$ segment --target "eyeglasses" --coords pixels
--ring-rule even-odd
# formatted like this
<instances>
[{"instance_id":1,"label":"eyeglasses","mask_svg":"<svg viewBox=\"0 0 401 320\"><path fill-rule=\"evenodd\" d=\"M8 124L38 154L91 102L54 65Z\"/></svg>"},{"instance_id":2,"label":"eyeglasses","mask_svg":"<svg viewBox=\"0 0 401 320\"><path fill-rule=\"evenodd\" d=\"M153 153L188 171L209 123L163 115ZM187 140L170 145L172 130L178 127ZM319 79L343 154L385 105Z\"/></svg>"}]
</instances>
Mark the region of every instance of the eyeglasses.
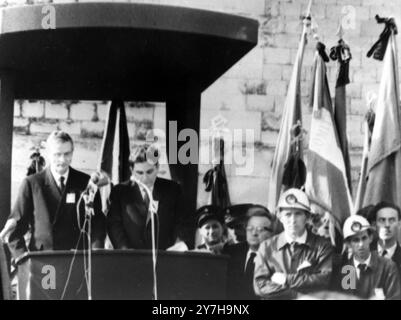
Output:
<instances>
[{"instance_id":1,"label":"eyeglasses","mask_svg":"<svg viewBox=\"0 0 401 320\"><path fill-rule=\"evenodd\" d=\"M246 231L251 232L256 231L257 233L261 233L265 231L272 232L274 231L270 228L266 227L258 227L248 226L247 228L246 226Z\"/></svg>"}]
</instances>

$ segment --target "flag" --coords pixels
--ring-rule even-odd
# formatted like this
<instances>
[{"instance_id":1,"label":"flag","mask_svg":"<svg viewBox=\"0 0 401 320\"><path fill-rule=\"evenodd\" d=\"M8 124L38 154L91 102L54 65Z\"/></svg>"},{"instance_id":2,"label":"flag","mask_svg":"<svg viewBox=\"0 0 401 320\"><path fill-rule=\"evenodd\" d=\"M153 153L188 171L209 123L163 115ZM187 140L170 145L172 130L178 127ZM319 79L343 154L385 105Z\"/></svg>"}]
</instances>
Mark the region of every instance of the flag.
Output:
<instances>
[{"instance_id":1,"label":"flag","mask_svg":"<svg viewBox=\"0 0 401 320\"><path fill-rule=\"evenodd\" d=\"M346 85L350 83L349 76L349 64L351 59L351 55L349 47L341 37L338 43L338 45L332 48L330 54L331 60L337 60L338 67L335 93L335 97L334 119L344 160L348 185L351 193L352 189L351 169L348 146L346 112ZM340 29L340 37L342 33Z\"/></svg>"},{"instance_id":2,"label":"flag","mask_svg":"<svg viewBox=\"0 0 401 320\"><path fill-rule=\"evenodd\" d=\"M352 207L352 201L347 181L344 160L334 120L332 103L327 78L325 61L329 61L324 52L324 45L319 42L315 56L314 63L314 70L312 84L311 105L313 108L310 133L309 148L307 156L307 176L305 186L305 191L315 211L320 211L321 216L329 213L332 219L331 240L335 243L336 234L335 230L341 232L342 225L346 218L350 215Z\"/></svg>"},{"instance_id":3,"label":"flag","mask_svg":"<svg viewBox=\"0 0 401 320\"><path fill-rule=\"evenodd\" d=\"M307 38L307 28L310 23L310 18L304 18L304 26L293 69L282 114L282 120L274 154L272 162L272 166L268 192L268 208L271 212L275 212L277 203L281 193L286 188L282 181L285 176L285 183L290 187L304 183L301 170L304 169L302 158L303 160L302 139L302 121L300 81L303 57Z\"/></svg>"},{"instance_id":4,"label":"flag","mask_svg":"<svg viewBox=\"0 0 401 320\"><path fill-rule=\"evenodd\" d=\"M363 205L375 204L381 201L387 201L395 204L401 207L401 153L400 104L397 53L394 31L390 36L384 56L382 77L381 79L377 101L375 121L372 134L372 138L367 167L367 180L365 193L363 199Z\"/></svg>"},{"instance_id":5,"label":"flag","mask_svg":"<svg viewBox=\"0 0 401 320\"><path fill-rule=\"evenodd\" d=\"M125 109L124 102L119 100L111 102L102 143L100 161L98 165L98 169L107 175L112 183L116 184L129 179L130 175L129 161L130 151L130 146ZM110 186L101 188L102 206L105 212L107 209L107 201L110 191Z\"/></svg>"},{"instance_id":6,"label":"flag","mask_svg":"<svg viewBox=\"0 0 401 320\"><path fill-rule=\"evenodd\" d=\"M355 197L354 208L353 212L355 213L359 210L363 208L363 198L365 193L366 187L366 178L367 172L368 158L371 142L371 138L374 124L374 120L375 116L373 109L370 108L365 117L364 126L364 141L362 157L362 161L359 180L356 196Z\"/></svg>"},{"instance_id":7,"label":"flag","mask_svg":"<svg viewBox=\"0 0 401 320\"><path fill-rule=\"evenodd\" d=\"M221 138L218 139L219 155L219 163L213 168L207 171L204 176L203 181L206 186L205 191L211 192L211 205L217 206L224 209L232 205L231 204L227 180L224 163L224 140Z\"/></svg>"}]
</instances>

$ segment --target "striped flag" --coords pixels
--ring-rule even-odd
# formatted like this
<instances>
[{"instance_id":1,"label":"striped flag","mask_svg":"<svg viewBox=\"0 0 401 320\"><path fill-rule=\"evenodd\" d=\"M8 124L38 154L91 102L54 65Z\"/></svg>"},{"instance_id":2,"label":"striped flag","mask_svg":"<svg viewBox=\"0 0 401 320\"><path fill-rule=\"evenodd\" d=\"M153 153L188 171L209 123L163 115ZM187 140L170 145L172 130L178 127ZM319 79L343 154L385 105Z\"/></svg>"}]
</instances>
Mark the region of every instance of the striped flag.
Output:
<instances>
[{"instance_id":1,"label":"striped flag","mask_svg":"<svg viewBox=\"0 0 401 320\"><path fill-rule=\"evenodd\" d=\"M112 101L110 106L101 148L101 155L98 169L107 175L112 183L116 184L129 179L130 175L129 162L130 150L130 146L124 102L119 100L115 101ZM105 212L107 209L107 201L111 188L106 186L101 188L102 206Z\"/></svg>"},{"instance_id":2,"label":"striped flag","mask_svg":"<svg viewBox=\"0 0 401 320\"><path fill-rule=\"evenodd\" d=\"M271 176L269 181L268 208L271 212L275 212L276 206L281 193L283 189L283 178L286 164L288 164L291 157L292 156L298 159L302 160L303 156L302 148L302 144L300 144L296 151L298 155L294 155L294 148L292 148L293 132L297 125L302 125L301 98L300 81L303 58L305 47L307 40L307 29L310 23L310 19L306 18L304 20L304 26L295 61L291 79L289 85L285 102L283 109L282 120L278 138L272 164Z\"/></svg>"},{"instance_id":3,"label":"striped flag","mask_svg":"<svg viewBox=\"0 0 401 320\"><path fill-rule=\"evenodd\" d=\"M375 117L373 109L369 107L370 108L365 117L364 126L364 141L362 157L362 161L358 186L357 192L355 197L354 206L354 213L363 208L363 200L366 189L366 184L367 182L366 177L367 173L368 157L371 143L371 139L372 131L374 123L374 117Z\"/></svg>"},{"instance_id":4,"label":"striped flag","mask_svg":"<svg viewBox=\"0 0 401 320\"><path fill-rule=\"evenodd\" d=\"M318 43L318 49L315 54L312 93L311 97L313 109L310 134L309 149L307 156L307 176L305 186L305 190L312 204L315 211L319 211L323 215L329 213L332 218L332 229L330 234L333 244L335 241L335 229L340 230L345 219L350 215L352 207L352 201L348 185L344 160L335 123L331 98L327 79L325 62L322 57L325 55L323 44ZM326 61L329 61L326 55Z\"/></svg>"},{"instance_id":5,"label":"striped flag","mask_svg":"<svg viewBox=\"0 0 401 320\"><path fill-rule=\"evenodd\" d=\"M381 201L389 201L401 207L401 140L400 101L398 71L397 54L397 50L394 32L392 30L387 46L384 58L382 75L377 102L375 121L372 134L372 138L367 167L367 177L366 188L364 196L363 205L375 204Z\"/></svg>"},{"instance_id":6,"label":"striped flag","mask_svg":"<svg viewBox=\"0 0 401 320\"><path fill-rule=\"evenodd\" d=\"M350 83L349 76L349 66L351 58L351 54L349 46L340 38L337 45L331 49L330 56L333 60L337 60L337 64L338 68L335 92L334 107L334 119L338 134L341 149L343 154L345 164L348 186L352 192L351 169L348 146L346 112L346 85ZM339 35L342 36L342 28L340 23Z\"/></svg>"}]
</instances>

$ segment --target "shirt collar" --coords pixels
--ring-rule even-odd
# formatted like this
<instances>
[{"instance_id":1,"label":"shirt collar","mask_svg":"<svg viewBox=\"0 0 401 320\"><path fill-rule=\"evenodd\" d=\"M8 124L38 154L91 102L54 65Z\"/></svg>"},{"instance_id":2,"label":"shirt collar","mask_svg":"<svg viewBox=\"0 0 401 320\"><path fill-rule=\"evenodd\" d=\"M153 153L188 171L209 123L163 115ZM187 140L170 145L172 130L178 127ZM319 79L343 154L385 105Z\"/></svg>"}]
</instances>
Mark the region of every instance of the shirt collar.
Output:
<instances>
[{"instance_id":1,"label":"shirt collar","mask_svg":"<svg viewBox=\"0 0 401 320\"><path fill-rule=\"evenodd\" d=\"M50 169L50 170L55 181L58 186L60 183L60 177L63 176L64 178L64 184L66 185L69 174L69 167L66 172L62 175L58 174L56 171L55 172L51 166Z\"/></svg>"},{"instance_id":2,"label":"shirt collar","mask_svg":"<svg viewBox=\"0 0 401 320\"><path fill-rule=\"evenodd\" d=\"M292 244L290 243L295 242L301 244L305 244L307 239L307 230L305 229L304 233L300 236L295 239L293 239L287 236L287 234L285 234L285 237L288 244Z\"/></svg>"},{"instance_id":3,"label":"shirt collar","mask_svg":"<svg viewBox=\"0 0 401 320\"><path fill-rule=\"evenodd\" d=\"M130 179L133 185L137 184L142 194L145 192L146 192L144 188L138 183L137 182L135 179L131 178ZM151 193L153 193L154 185L153 185L149 188L148 186L148 190L149 189Z\"/></svg>"},{"instance_id":4,"label":"shirt collar","mask_svg":"<svg viewBox=\"0 0 401 320\"><path fill-rule=\"evenodd\" d=\"M379 243L377 249L378 249L378 253L381 257L383 252L385 249L387 252L386 256L384 257L392 258L396 250L397 246L397 241L393 246L387 249L383 248Z\"/></svg>"},{"instance_id":5,"label":"shirt collar","mask_svg":"<svg viewBox=\"0 0 401 320\"><path fill-rule=\"evenodd\" d=\"M358 261L354 258L356 257L353 257L353 261L355 268L359 268L357 267L361 264L365 264L367 267L371 267L371 262L372 254L369 254L369 256L365 261L361 262Z\"/></svg>"},{"instance_id":6,"label":"shirt collar","mask_svg":"<svg viewBox=\"0 0 401 320\"><path fill-rule=\"evenodd\" d=\"M288 237L287 236L283 231L278 237L277 245L278 249L281 249L288 244L288 245L295 241ZM310 246L308 243L309 240L310 242L310 237L307 229L301 236L296 238L295 240L296 243L308 245Z\"/></svg>"}]
</instances>

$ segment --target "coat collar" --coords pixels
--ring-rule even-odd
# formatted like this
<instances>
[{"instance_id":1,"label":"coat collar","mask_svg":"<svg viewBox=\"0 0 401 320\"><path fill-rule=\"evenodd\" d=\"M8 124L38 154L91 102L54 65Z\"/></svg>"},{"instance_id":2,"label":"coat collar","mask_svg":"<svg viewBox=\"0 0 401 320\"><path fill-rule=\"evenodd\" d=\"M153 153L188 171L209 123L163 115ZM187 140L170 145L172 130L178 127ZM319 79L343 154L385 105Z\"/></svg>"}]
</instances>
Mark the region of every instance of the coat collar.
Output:
<instances>
[{"instance_id":1,"label":"coat collar","mask_svg":"<svg viewBox=\"0 0 401 320\"><path fill-rule=\"evenodd\" d=\"M379 257L376 251L371 251L371 258L369 264L367 265L367 269L371 269L373 272L377 269L379 262ZM349 259L348 261L349 265L355 266L354 265L354 255L352 255Z\"/></svg>"},{"instance_id":2,"label":"coat collar","mask_svg":"<svg viewBox=\"0 0 401 320\"><path fill-rule=\"evenodd\" d=\"M287 238L284 231L278 235L277 244L277 248L280 250L284 248L285 246L290 245L287 240ZM307 234L306 242L303 244L309 247L311 247L313 246L313 242L315 238L314 234L308 230L306 230Z\"/></svg>"}]
</instances>

